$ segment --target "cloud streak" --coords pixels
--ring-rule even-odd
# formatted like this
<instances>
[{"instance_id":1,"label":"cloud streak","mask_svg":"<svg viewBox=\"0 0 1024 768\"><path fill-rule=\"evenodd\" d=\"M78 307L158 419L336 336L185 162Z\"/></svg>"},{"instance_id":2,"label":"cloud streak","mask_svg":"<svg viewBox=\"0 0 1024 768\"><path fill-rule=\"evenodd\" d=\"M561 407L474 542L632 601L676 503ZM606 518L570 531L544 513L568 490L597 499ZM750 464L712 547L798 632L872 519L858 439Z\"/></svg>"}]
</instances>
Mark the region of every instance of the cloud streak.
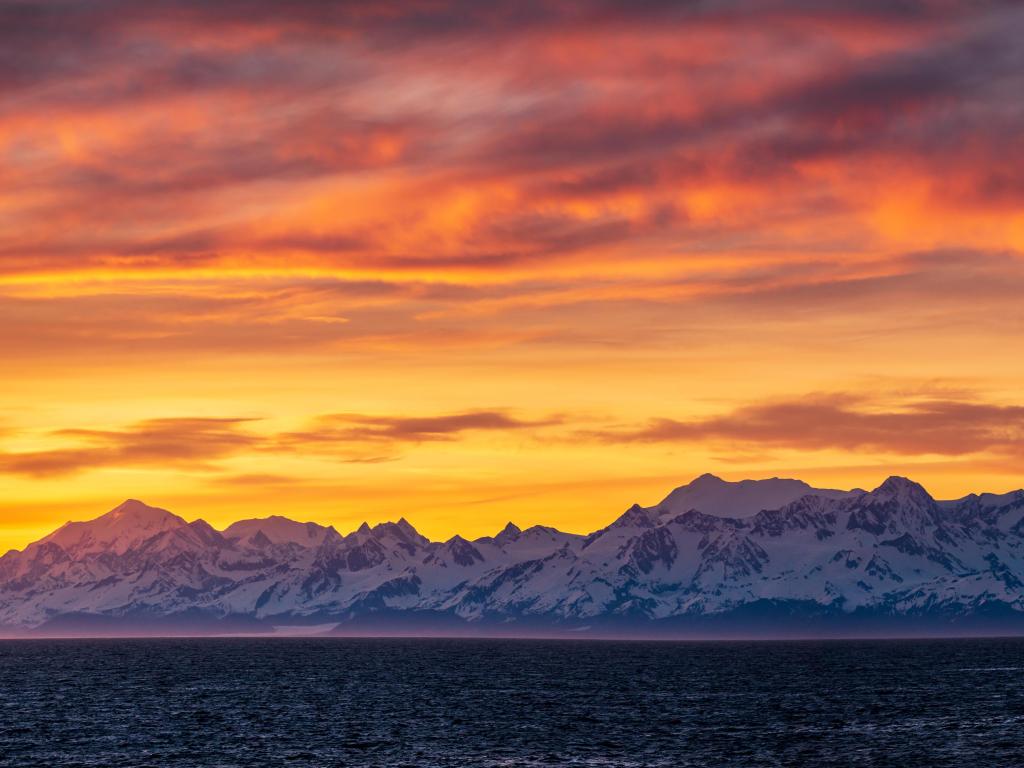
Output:
<instances>
[{"instance_id":1,"label":"cloud streak","mask_svg":"<svg viewBox=\"0 0 1024 768\"><path fill-rule=\"evenodd\" d=\"M896 409L882 407L859 396L839 394L810 396L799 399L744 406L723 415L694 420L654 419L639 428L589 432L590 437L610 443L664 443L717 442L740 445L813 451L835 449L857 453L883 453L909 456L932 455L957 456L985 452L1018 456L1024 454L1024 406L993 404L953 400L929 400L904 405Z\"/></svg>"},{"instance_id":2,"label":"cloud streak","mask_svg":"<svg viewBox=\"0 0 1024 768\"><path fill-rule=\"evenodd\" d=\"M511 268L541 276L563 262L618 263L629 255L706 250L722 241L775 250L779 219L800 221L784 237L789 251L821 245L812 220L830 207L829 233L861 239L878 215L875 185L923 187L922 216L941 213L944 230L966 214L1017 205L1021 191L1013 165L1024 117L1007 97L1021 90L1024 62L1017 42L1024 15L1013 3L902 3L898 12L881 4L768 2L740 15L729 3L490 3L289 4L287 12L263 2L194 3L183 0L134 6L124 3L7 3L0 12L0 47L9 107L0 106L0 183L19 193L0 217L0 274L123 269L138 271L307 267L338 270L497 275Z\"/></svg>"},{"instance_id":3,"label":"cloud streak","mask_svg":"<svg viewBox=\"0 0 1024 768\"><path fill-rule=\"evenodd\" d=\"M291 476L325 519L338 513L339 488L362 488L359 504L386 514L401 486L418 506L428 485L437 535L503 522L523 504L559 510L590 531L593 510L654 497L686 468L761 473L818 465L864 467L876 452L943 469L921 479L945 493L1002 485L1019 465L1017 396L1024 381L1024 105L1024 6L1009 0L779 0L690 2L605 0L402 1L12 0L0 3L0 359L2 363L0 461L11 508L47 509L53 520L109 493L110 472L128 467L135 495L170 487L228 510L243 496L255 515L277 513L274 476ZM263 421L131 421L139 414L264 414ZM474 520L440 523L466 500L466 486L492 506L474 506ZM808 477L823 484L871 482L851 468L850 474ZM560 489L505 503L508 487ZM850 392L846 397L794 398L800 392ZM877 387L919 394L876 398ZM63 423L92 429L55 433Z\"/></svg>"},{"instance_id":4,"label":"cloud streak","mask_svg":"<svg viewBox=\"0 0 1024 768\"><path fill-rule=\"evenodd\" d=\"M516 418L503 411L469 411L437 416L391 416L352 414L327 414L314 419L307 430L272 433L254 431L260 420L248 418L165 418L146 420L119 430L65 429L49 433L49 439L61 447L32 451L0 451L0 473L38 477L60 476L104 468L142 467L219 473L221 460L244 455L279 454L319 456L356 464L371 464L395 460L403 448L426 442L456 441L478 432L524 432L564 423L561 417L530 420Z\"/></svg>"},{"instance_id":5,"label":"cloud streak","mask_svg":"<svg viewBox=\"0 0 1024 768\"><path fill-rule=\"evenodd\" d=\"M375 442L398 443L414 443L455 440L469 432L503 432L528 430L563 424L563 418L558 416L535 420L518 419L502 411L480 411L470 411L439 416L377 416L358 414L330 414L319 417L311 430L283 434L278 438L282 445L303 447L321 445Z\"/></svg>"},{"instance_id":6,"label":"cloud streak","mask_svg":"<svg viewBox=\"0 0 1024 768\"><path fill-rule=\"evenodd\" d=\"M917 456L934 455L957 457L983 453L1018 457L1024 455L1024 406L994 404L971 400L927 397L893 405L852 394L819 394L743 406L724 414L697 419L654 418L639 426L579 430L579 420L557 415L534 419L519 418L501 410L479 410L428 416L394 416L351 413L324 414L312 420L306 429L275 432L259 431L260 420L245 418L167 418L146 420L119 430L65 429L50 433L49 439L59 447L36 451L0 452L0 473L41 477L68 475L101 468L142 467L221 473L223 459L270 454L324 458L345 463L370 464L393 461L409 449L423 444L471 440L487 434L528 434L561 443L583 440L614 445L679 444L704 443L747 451L785 449L812 452L827 450Z\"/></svg>"},{"instance_id":7,"label":"cloud streak","mask_svg":"<svg viewBox=\"0 0 1024 768\"><path fill-rule=\"evenodd\" d=\"M250 419L162 418L144 421L122 430L65 429L52 433L51 437L60 442L73 442L76 446L24 452L0 452L0 472L41 477L66 475L87 470L108 467L172 467L194 469L209 469L212 462L257 447L260 439L245 430Z\"/></svg>"}]
</instances>

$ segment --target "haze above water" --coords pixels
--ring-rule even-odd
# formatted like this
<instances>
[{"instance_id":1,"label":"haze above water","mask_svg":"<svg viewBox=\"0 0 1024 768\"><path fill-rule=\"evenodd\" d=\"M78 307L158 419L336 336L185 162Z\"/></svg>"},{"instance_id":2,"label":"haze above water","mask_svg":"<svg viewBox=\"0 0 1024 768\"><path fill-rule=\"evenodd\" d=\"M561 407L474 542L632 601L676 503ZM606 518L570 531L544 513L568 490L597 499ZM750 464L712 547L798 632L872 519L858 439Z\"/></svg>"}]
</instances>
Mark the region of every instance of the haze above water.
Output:
<instances>
[{"instance_id":1,"label":"haze above water","mask_svg":"<svg viewBox=\"0 0 1024 768\"><path fill-rule=\"evenodd\" d=\"M632 643L446 640L206 639L200 640L17 641L0 644L0 766L203 766L209 768L261 766L490 766L885 765L914 766L1009 765L1019 760L1017 735L1024 718L1024 640L996 640L751 643Z\"/></svg>"}]
</instances>

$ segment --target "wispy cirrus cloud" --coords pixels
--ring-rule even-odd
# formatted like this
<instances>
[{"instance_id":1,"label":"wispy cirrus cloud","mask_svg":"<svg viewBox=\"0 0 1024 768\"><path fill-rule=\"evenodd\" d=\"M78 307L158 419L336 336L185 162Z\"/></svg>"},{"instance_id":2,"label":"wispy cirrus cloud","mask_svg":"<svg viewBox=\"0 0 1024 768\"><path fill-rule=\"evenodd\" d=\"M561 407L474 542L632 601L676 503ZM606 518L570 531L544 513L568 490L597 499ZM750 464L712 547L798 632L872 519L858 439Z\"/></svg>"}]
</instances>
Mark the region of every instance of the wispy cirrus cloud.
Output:
<instances>
[{"instance_id":1,"label":"wispy cirrus cloud","mask_svg":"<svg viewBox=\"0 0 1024 768\"><path fill-rule=\"evenodd\" d=\"M408 354L440 350L607 346L662 348L684 342L690 346L722 343L748 323L808 335L820 324L846 324L850 336L892 332L896 323L912 324L918 335L939 327L1014 338L1024 314L1018 298L1024 287L1024 260L1012 252L946 249L889 255L867 262L840 263L820 256L734 266L711 261L686 271L618 276L587 275L478 284L450 281L276 277L188 279L151 284L146 281L47 283L0 287L0 353L10 358L186 358L215 354L239 356L266 353L290 356L337 351L399 350ZM817 323L797 329L812 316Z\"/></svg>"},{"instance_id":2,"label":"wispy cirrus cloud","mask_svg":"<svg viewBox=\"0 0 1024 768\"><path fill-rule=\"evenodd\" d=\"M981 238L953 225L970 210L989 214L1021 202L1015 166L1023 116L1011 97L1022 86L1019 38L1024 16L1013 2L908 4L772 1L740 13L729 3L463 3L290 3L286 13L272 3L116 2L43 4L26 0L0 8L0 90L13 98L0 113L0 183L19 194L4 207L0 274L125 269L137 271L309 267L343 270L497 275L512 268L537 276L562 263L614 264L629 256L702 251L728 244L779 251L778 222L795 220L783 237L786 252L860 241L857 251L874 251L879 186L922 188L922 203L908 227L939 211L941 232L991 247L998 233Z\"/></svg>"}]
</instances>

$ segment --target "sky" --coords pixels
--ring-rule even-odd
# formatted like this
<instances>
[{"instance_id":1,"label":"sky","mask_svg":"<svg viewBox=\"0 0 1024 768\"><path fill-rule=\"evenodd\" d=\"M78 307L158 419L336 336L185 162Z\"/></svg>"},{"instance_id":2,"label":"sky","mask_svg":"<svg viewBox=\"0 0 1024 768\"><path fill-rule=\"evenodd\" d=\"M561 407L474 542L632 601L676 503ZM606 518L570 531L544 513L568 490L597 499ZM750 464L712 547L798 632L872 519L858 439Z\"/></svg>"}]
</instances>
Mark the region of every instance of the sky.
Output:
<instances>
[{"instance_id":1,"label":"sky","mask_svg":"<svg viewBox=\"0 0 1024 768\"><path fill-rule=\"evenodd\" d=\"M1024 461L1024 6L1017 2L928 0L426 1L116 0L0 0L0 550L23 546L67 520L92 518L131 496L216 525L269 513L333 524L341 531L404 516L431 538L493 534L509 520L583 532L603 526L634 502L649 505L704 471L730 479L796 476L823 487L874 487L890 474L909 475L940 497L1021 488Z\"/></svg>"}]
</instances>

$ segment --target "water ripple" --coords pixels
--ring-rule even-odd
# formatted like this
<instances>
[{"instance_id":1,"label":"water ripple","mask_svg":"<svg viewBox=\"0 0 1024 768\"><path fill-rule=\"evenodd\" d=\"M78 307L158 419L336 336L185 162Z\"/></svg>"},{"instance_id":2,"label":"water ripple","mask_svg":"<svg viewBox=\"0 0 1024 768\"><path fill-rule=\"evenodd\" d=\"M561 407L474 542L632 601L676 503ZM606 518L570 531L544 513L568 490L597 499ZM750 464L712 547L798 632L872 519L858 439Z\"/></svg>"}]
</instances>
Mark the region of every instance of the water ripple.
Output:
<instances>
[{"instance_id":1,"label":"water ripple","mask_svg":"<svg viewBox=\"0 0 1024 768\"><path fill-rule=\"evenodd\" d=\"M397 766L586 766L624 768L666 766L902 766L1016 765L1024 751L1024 642L1007 640L793 643L639 643L437 640L356 640L270 639L23 641L0 643L0 766L202 768Z\"/></svg>"}]
</instances>

